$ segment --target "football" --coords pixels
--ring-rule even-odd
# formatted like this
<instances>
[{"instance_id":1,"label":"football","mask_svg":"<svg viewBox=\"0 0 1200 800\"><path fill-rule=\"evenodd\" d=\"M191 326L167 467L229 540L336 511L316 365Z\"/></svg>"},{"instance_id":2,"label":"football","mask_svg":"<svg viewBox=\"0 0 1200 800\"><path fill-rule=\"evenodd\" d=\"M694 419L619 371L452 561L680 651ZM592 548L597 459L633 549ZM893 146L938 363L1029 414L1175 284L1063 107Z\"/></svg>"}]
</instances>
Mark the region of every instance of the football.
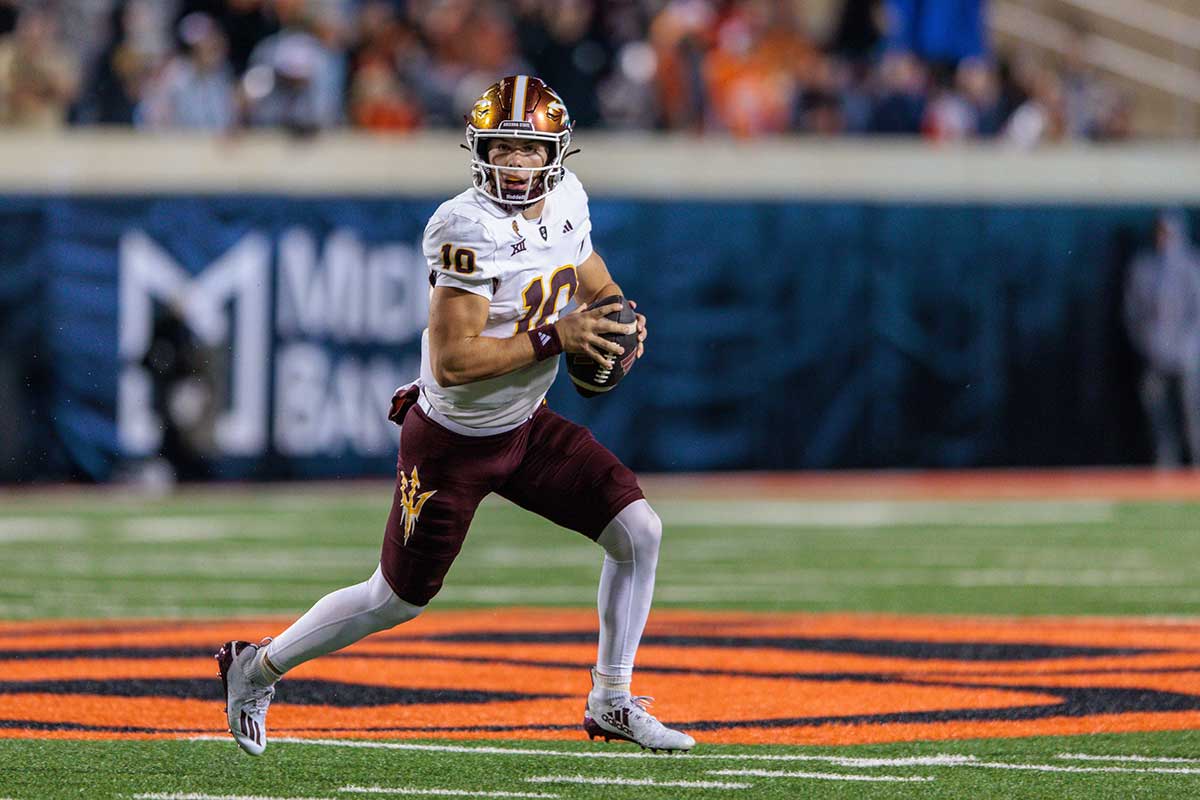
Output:
<instances>
[{"instance_id":1,"label":"football","mask_svg":"<svg viewBox=\"0 0 1200 800\"><path fill-rule=\"evenodd\" d=\"M577 391L585 397L592 397L612 390L632 368L635 361L638 343L637 332L630 334L605 333L604 338L624 346L624 354L618 358L614 358L610 367L603 367L585 353L566 353L567 372ZM607 315L607 319L621 323L632 323L636 321L635 311L624 298L617 294L597 300L588 306L588 310L616 303L623 305L620 310Z\"/></svg>"}]
</instances>

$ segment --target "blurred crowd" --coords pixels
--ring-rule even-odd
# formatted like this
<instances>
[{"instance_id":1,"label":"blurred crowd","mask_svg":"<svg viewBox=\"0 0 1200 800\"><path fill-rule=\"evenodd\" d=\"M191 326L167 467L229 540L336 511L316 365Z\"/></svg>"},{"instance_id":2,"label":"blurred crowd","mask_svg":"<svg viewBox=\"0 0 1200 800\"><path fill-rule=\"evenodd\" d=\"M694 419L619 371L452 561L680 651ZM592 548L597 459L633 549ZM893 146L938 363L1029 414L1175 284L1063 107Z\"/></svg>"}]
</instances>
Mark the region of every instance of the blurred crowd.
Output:
<instances>
[{"instance_id":1,"label":"blurred crowd","mask_svg":"<svg viewBox=\"0 0 1200 800\"><path fill-rule=\"evenodd\" d=\"M97 0L0 0L0 124L46 128L68 125L126 125L149 129L229 131L245 127L277 127L304 134L341 126L388 131L458 127L475 97L500 75L525 72L538 75L559 91L579 126L645 130L721 131L744 137L792 132L826 135L917 134L938 140L1004 138L1025 146L1071 138L1118 139L1130 135L1130 100L1096 77L1081 57L1068 57L1051 66L1026 57L1004 58L989 47L984 21L987 0L840 0L827 34L818 40L810 31L802 0Z\"/></svg>"}]
</instances>

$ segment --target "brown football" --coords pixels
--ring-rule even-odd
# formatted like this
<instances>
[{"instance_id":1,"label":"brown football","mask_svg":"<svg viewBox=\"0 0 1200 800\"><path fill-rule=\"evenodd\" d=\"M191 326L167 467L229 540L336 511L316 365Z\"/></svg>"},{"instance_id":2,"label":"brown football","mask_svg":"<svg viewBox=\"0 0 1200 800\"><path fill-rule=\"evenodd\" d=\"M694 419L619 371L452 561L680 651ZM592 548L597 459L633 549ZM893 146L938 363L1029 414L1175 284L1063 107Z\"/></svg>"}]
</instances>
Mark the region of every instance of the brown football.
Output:
<instances>
[{"instance_id":1,"label":"brown football","mask_svg":"<svg viewBox=\"0 0 1200 800\"><path fill-rule=\"evenodd\" d=\"M610 367L603 367L585 353L566 353L567 372L577 391L585 397L591 397L611 391L628 374L636 360L638 341L637 332L630 334L605 333L604 338L624 346L624 355L613 359ZM626 299L616 294L597 300L588 306L588 310L620 302L621 310L608 314L606 319L625 324L636 322L636 314Z\"/></svg>"}]
</instances>

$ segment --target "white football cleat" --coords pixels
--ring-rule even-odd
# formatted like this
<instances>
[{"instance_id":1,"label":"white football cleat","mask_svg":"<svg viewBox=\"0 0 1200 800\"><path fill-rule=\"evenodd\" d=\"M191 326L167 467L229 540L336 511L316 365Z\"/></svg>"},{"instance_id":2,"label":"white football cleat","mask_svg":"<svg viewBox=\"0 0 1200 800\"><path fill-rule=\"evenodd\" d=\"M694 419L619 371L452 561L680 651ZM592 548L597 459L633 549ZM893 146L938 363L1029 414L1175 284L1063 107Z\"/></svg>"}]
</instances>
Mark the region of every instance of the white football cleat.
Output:
<instances>
[{"instance_id":1,"label":"white football cleat","mask_svg":"<svg viewBox=\"0 0 1200 800\"><path fill-rule=\"evenodd\" d=\"M654 752L663 751L669 752L688 751L695 745L695 740L690 735L667 727L646 710L652 698L641 696L625 696L609 703L599 703L589 700L583 720L584 729L592 740L601 735L607 742L614 739L629 741Z\"/></svg>"},{"instance_id":2,"label":"white football cleat","mask_svg":"<svg viewBox=\"0 0 1200 800\"><path fill-rule=\"evenodd\" d=\"M215 655L225 693L227 718L229 729L238 745L250 755L261 755L266 748L266 713L275 693L274 685L263 687L254 685L246 674L260 646L243 641L232 641L225 643Z\"/></svg>"}]
</instances>

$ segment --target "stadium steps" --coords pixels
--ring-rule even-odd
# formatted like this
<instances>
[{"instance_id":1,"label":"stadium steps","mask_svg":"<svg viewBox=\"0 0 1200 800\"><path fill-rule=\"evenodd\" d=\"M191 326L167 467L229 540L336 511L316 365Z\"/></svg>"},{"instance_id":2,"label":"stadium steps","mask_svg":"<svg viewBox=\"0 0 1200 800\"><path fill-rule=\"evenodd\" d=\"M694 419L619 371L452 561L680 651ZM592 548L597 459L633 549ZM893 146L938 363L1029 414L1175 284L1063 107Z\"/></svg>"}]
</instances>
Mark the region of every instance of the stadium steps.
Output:
<instances>
[{"instance_id":1,"label":"stadium steps","mask_svg":"<svg viewBox=\"0 0 1200 800\"><path fill-rule=\"evenodd\" d=\"M1085 60L1100 71L1120 90L1134 99L1134 129L1141 134L1196 137L1200 130L1200 6L1193 0L993 0L989 19L993 41L1003 50L1015 53L1031 51L1053 63L1061 64L1073 46L1081 44Z\"/></svg>"}]
</instances>

